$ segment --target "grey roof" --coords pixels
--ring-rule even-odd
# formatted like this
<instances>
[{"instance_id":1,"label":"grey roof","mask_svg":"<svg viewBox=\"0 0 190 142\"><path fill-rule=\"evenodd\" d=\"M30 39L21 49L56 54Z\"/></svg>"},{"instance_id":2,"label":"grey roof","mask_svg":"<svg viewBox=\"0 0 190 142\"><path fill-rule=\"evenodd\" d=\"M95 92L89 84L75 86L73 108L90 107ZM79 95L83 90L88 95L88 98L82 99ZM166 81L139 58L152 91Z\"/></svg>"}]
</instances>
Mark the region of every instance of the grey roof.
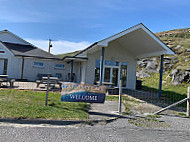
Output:
<instances>
[{"instance_id":1,"label":"grey roof","mask_svg":"<svg viewBox=\"0 0 190 142\"><path fill-rule=\"evenodd\" d=\"M33 57L45 59L54 59L59 60L61 59L56 56L45 51L44 51L41 49L31 45L28 45L18 44L6 42L1 42L16 56L29 57Z\"/></svg>"}]
</instances>

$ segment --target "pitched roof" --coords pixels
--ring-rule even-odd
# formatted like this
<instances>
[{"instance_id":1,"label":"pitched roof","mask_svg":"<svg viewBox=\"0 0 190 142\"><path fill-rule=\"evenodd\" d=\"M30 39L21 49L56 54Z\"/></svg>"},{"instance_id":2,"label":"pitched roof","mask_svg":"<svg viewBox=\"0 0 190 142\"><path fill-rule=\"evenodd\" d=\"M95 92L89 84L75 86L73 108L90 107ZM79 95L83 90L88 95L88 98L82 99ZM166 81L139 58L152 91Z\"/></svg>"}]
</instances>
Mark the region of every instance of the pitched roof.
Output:
<instances>
[{"instance_id":1,"label":"pitched roof","mask_svg":"<svg viewBox=\"0 0 190 142\"><path fill-rule=\"evenodd\" d=\"M15 44L16 43L4 42L0 42L5 46L16 56L29 57L33 57L45 59L54 59L59 60L61 59L56 56L40 49L31 45Z\"/></svg>"},{"instance_id":2,"label":"pitched roof","mask_svg":"<svg viewBox=\"0 0 190 142\"><path fill-rule=\"evenodd\" d=\"M75 57L76 57L85 52L91 50L95 48L98 50L99 47L99 49L102 47L107 47L109 42L122 38L126 35L129 35L128 37L131 35L128 34L132 33L136 33L134 32L137 31L136 34L133 35L138 36L138 38L132 38L136 41L131 41L128 39L128 43L126 43L123 39L121 42L118 43L124 42L122 43L126 45L122 45L122 46L127 48L127 46L129 43L130 42L133 48L130 48L129 46L128 49L132 54L131 50L133 50L135 58L141 58L155 56L165 54L174 54L174 52L167 47L160 39L145 26L143 25L145 24L140 23L123 31L109 37L94 43L74 56ZM139 49L143 49L143 48L147 48L145 49L152 48L150 49L155 48L151 52L147 50L142 50L143 52L136 55L136 51L140 51ZM139 41L140 45L137 44ZM134 48L134 47L139 48L137 49ZM127 36L125 39L126 40L127 40ZM145 36L147 37L143 37L143 35ZM141 30L141 31L139 30L140 28ZM137 33L139 32L140 34ZM152 43L149 42L151 41ZM149 45L146 44L148 43Z\"/></svg>"}]
</instances>

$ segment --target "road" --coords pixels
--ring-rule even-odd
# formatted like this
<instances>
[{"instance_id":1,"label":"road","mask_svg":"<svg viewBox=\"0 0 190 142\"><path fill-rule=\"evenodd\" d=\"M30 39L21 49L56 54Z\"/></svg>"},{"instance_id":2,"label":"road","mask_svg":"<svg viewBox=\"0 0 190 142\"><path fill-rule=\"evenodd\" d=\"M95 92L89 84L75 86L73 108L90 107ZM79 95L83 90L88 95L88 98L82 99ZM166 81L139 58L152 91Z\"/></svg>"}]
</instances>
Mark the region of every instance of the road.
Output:
<instances>
[{"instance_id":1,"label":"road","mask_svg":"<svg viewBox=\"0 0 190 142\"><path fill-rule=\"evenodd\" d=\"M162 120L167 119L171 126L164 128L144 128L128 123L128 119L122 118L117 119L117 120L107 124L98 124L93 126L87 125L71 125L67 126L51 125L36 125L20 124L0 123L0 141L3 142L33 142L31 141L38 142L126 142L124 141L131 142L186 142L190 142L190 132L189 128L190 123L186 124L190 119L183 119L182 121L175 123L177 121L182 118L162 117Z\"/></svg>"}]
</instances>

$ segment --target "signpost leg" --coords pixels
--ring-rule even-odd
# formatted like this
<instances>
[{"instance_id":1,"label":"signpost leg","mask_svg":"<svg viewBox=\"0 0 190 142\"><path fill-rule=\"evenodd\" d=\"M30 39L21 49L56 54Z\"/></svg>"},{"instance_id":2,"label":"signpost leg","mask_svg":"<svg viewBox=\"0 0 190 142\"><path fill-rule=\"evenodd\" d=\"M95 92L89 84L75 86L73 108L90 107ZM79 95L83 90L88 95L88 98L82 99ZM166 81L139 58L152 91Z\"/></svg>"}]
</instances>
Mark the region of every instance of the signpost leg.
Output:
<instances>
[{"instance_id":1,"label":"signpost leg","mask_svg":"<svg viewBox=\"0 0 190 142\"><path fill-rule=\"evenodd\" d=\"M49 105L48 104L48 99L49 87L49 82L50 74L48 74L47 87L46 93L46 97L45 106Z\"/></svg>"},{"instance_id":2,"label":"signpost leg","mask_svg":"<svg viewBox=\"0 0 190 142\"><path fill-rule=\"evenodd\" d=\"M118 112L121 113L122 101L122 80L120 80L119 89L119 101Z\"/></svg>"},{"instance_id":3,"label":"signpost leg","mask_svg":"<svg viewBox=\"0 0 190 142\"><path fill-rule=\"evenodd\" d=\"M187 99L188 97L187 102L187 114L186 114L188 118L190 115L190 87L188 87L187 94Z\"/></svg>"}]
</instances>

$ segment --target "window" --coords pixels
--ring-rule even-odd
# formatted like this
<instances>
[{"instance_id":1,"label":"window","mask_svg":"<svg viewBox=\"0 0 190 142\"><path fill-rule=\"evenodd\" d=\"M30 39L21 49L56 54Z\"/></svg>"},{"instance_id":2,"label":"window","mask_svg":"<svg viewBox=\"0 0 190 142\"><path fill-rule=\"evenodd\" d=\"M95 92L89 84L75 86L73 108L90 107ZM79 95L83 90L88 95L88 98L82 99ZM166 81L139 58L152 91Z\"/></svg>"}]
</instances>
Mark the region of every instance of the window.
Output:
<instances>
[{"instance_id":1,"label":"window","mask_svg":"<svg viewBox=\"0 0 190 142\"><path fill-rule=\"evenodd\" d=\"M65 65L63 64L57 64L56 63L55 68L64 69L65 67Z\"/></svg>"},{"instance_id":2,"label":"window","mask_svg":"<svg viewBox=\"0 0 190 142\"><path fill-rule=\"evenodd\" d=\"M40 62L35 62L34 61L33 66L39 67L43 67L44 65L44 63Z\"/></svg>"},{"instance_id":3,"label":"window","mask_svg":"<svg viewBox=\"0 0 190 142\"><path fill-rule=\"evenodd\" d=\"M3 74L6 75L7 75L8 62L8 59L4 59L4 67Z\"/></svg>"}]
</instances>

